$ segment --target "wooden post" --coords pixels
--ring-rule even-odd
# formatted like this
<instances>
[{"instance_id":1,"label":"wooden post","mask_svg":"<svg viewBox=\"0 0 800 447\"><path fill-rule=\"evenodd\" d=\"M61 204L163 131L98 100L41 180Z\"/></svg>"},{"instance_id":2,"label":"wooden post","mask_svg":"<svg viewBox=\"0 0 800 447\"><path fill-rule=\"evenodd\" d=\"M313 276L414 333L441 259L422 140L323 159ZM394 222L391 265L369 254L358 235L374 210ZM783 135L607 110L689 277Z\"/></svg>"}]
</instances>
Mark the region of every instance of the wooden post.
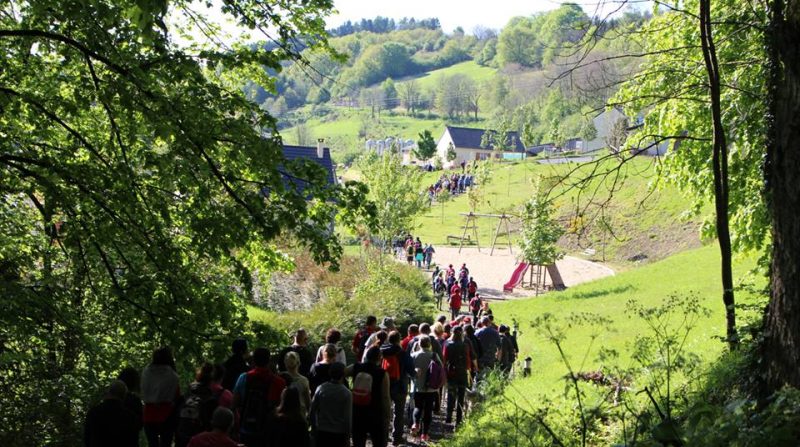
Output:
<instances>
[{"instance_id":1,"label":"wooden post","mask_svg":"<svg viewBox=\"0 0 800 447\"><path fill-rule=\"evenodd\" d=\"M496 242L497 241L503 220L502 217L498 222L498 223L492 243L490 252L490 256L492 256L495 248Z\"/></svg>"}]
</instances>

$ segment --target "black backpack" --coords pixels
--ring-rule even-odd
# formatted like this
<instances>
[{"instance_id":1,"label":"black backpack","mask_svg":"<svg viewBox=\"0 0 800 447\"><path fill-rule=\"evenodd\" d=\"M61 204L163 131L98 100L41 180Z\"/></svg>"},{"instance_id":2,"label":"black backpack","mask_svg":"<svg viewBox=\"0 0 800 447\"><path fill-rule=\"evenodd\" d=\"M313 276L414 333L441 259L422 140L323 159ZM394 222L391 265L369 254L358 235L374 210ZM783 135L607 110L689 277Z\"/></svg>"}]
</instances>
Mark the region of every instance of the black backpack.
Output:
<instances>
[{"instance_id":1,"label":"black backpack","mask_svg":"<svg viewBox=\"0 0 800 447\"><path fill-rule=\"evenodd\" d=\"M211 429L211 421L213 413L217 407L221 393L215 393L207 386L197 383L193 383L190 388L182 404L178 413L179 418L176 433L176 437L180 440L188 441L195 435Z\"/></svg>"},{"instance_id":2,"label":"black backpack","mask_svg":"<svg viewBox=\"0 0 800 447\"><path fill-rule=\"evenodd\" d=\"M248 433L265 435L270 432L272 424L275 419L275 404L269 400L269 393L272 383L272 379L266 380L262 380L257 376L248 374L246 377L245 388L245 395L241 413L240 424L241 430Z\"/></svg>"}]
</instances>

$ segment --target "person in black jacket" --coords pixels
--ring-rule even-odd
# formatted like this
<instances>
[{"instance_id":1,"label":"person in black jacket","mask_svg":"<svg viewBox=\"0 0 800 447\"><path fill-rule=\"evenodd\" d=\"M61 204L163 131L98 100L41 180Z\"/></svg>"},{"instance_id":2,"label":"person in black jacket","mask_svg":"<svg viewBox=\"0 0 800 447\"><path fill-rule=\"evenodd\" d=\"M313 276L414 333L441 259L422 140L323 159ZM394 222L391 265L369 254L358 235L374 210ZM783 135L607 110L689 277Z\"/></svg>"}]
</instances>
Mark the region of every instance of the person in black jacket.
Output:
<instances>
[{"instance_id":1,"label":"person in black jacket","mask_svg":"<svg viewBox=\"0 0 800 447\"><path fill-rule=\"evenodd\" d=\"M84 443L86 447L107 447L111 446L130 447L137 447L141 422L136 415L125 407L123 402L128 392L127 386L121 380L114 380L109 386L103 401L99 404L91 408L87 414L84 427Z\"/></svg>"},{"instance_id":2,"label":"person in black jacket","mask_svg":"<svg viewBox=\"0 0 800 447\"><path fill-rule=\"evenodd\" d=\"M277 363L278 371L283 372L287 371L284 361L285 357L288 352L296 352L300 358L299 373L308 379L310 369L314 361L314 357L307 345L308 341L307 333L305 329L301 328L295 332L293 344L282 349L278 354Z\"/></svg>"},{"instance_id":3,"label":"person in black jacket","mask_svg":"<svg viewBox=\"0 0 800 447\"><path fill-rule=\"evenodd\" d=\"M248 349L247 340L239 338L232 343L232 354L223 364L225 371L222 382L222 387L232 392L235 385L241 374L248 372L251 368L247 358Z\"/></svg>"}]
</instances>

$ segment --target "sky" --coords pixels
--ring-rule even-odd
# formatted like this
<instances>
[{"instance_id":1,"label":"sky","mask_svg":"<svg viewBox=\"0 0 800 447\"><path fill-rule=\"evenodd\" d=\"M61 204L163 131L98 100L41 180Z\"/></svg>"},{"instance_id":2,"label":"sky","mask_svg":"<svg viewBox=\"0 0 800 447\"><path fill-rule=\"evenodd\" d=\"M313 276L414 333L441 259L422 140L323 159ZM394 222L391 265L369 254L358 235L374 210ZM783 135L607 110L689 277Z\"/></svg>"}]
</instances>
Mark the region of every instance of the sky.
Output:
<instances>
[{"instance_id":1,"label":"sky","mask_svg":"<svg viewBox=\"0 0 800 447\"><path fill-rule=\"evenodd\" d=\"M334 5L338 13L329 17L326 21L330 29L348 20L355 21L365 18L380 16L398 19L405 17L424 18L435 17L439 19L444 31L450 32L460 25L468 34L477 25L500 30L513 16L527 16L537 12L555 9L563 2L554 0L334 0ZM597 0L573 1L580 4L589 15L593 15Z\"/></svg>"}]
</instances>

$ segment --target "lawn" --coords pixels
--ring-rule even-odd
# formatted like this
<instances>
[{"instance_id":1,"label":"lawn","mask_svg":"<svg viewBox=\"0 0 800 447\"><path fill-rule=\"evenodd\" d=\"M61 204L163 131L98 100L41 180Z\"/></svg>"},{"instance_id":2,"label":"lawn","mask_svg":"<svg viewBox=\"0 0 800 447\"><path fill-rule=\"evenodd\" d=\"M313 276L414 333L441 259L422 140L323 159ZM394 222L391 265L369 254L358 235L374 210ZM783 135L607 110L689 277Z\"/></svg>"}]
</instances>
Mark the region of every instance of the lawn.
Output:
<instances>
[{"instance_id":1,"label":"lawn","mask_svg":"<svg viewBox=\"0 0 800 447\"><path fill-rule=\"evenodd\" d=\"M424 74L401 79L396 81L398 84L412 79L416 80L421 89L432 89L436 87L437 83L442 76L451 76L457 74L462 74L471 78L478 84L495 76L497 72L494 68L481 66L474 61L467 61L458 64L424 73Z\"/></svg>"},{"instance_id":2,"label":"lawn","mask_svg":"<svg viewBox=\"0 0 800 447\"><path fill-rule=\"evenodd\" d=\"M716 244L678 254L661 261L622 273L615 276L573 287L563 292L552 292L536 298L494 303L492 307L497 320L501 322L517 321L521 332L519 337L520 359L529 356L533 359L532 375L528 378L516 379L508 393L521 393L534 402L539 394L555 398L564 391L563 377L568 373L554 345L531 327L531 321L548 312L560 320L575 312L590 312L613 320L613 331L606 332L595 341L588 356L583 359L591 342L591 331L587 326L576 325L568 329L563 347L575 369L579 371L593 371L603 366L595 357L600 347L617 350L620 354L620 365L629 365L630 345L636 336L650 334L644 321L626 313L628 300L633 300L645 307L659 306L670 294L691 294L697 298L697 305L710 309L710 317L699 320L697 327L689 336L686 349L697 354L707 361L713 361L726 347L718 338L725 335L725 320L719 275L719 257ZM755 266L755 261L749 257L735 261L734 277L741 279ZM757 298L744 292L737 292L737 303L751 303Z\"/></svg>"},{"instance_id":3,"label":"lawn","mask_svg":"<svg viewBox=\"0 0 800 447\"><path fill-rule=\"evenodd\" d=\"M692 204L674 188L665 186L652 190L650 184L654 179L653 159L644 157L627 163L621 171L625 178L623 183L618 184L613 194L613 200L605 206L604 217L613 231L601 231L599 225L594 225L584 237L585 246L594 247L599 254L604 246L608 259L618 261L625 258L629 252L642 248L649 257L656 259L699 244L698 218L688 219L683 216ZM559 176L578 166L574 164L543 165L531 160L521 162L494 163L490 181L485 187L485 202L476 208L477 213L516 215L524 202L533 194L533 178ZM436 203L417 218L414 233L427 242L444 244L448 235L462 235L465 219L461 214L469 211L469 201L465 193L442 205ZM562 187L553 191L559 216L566 229L572 225L578 192L575 188L567 191ZM497 225L497 218L478 218L478 237L483 247L490 244ZM596 201L608 197L611 180L595 180L589 186L599 188ZM578 180L596 165L586 163L572 176ZM434 182L441 173L430 173L425 176L426 186ZM612 168L610 162L600 166L600 171ZM516 233L512 227L512 240L516 241ZM500 241L505 241L505 236L501 234ZM569 251L580 251L571 246ZM593 206L593 213L599 209Z\"/></svg>"}]
</instances>

